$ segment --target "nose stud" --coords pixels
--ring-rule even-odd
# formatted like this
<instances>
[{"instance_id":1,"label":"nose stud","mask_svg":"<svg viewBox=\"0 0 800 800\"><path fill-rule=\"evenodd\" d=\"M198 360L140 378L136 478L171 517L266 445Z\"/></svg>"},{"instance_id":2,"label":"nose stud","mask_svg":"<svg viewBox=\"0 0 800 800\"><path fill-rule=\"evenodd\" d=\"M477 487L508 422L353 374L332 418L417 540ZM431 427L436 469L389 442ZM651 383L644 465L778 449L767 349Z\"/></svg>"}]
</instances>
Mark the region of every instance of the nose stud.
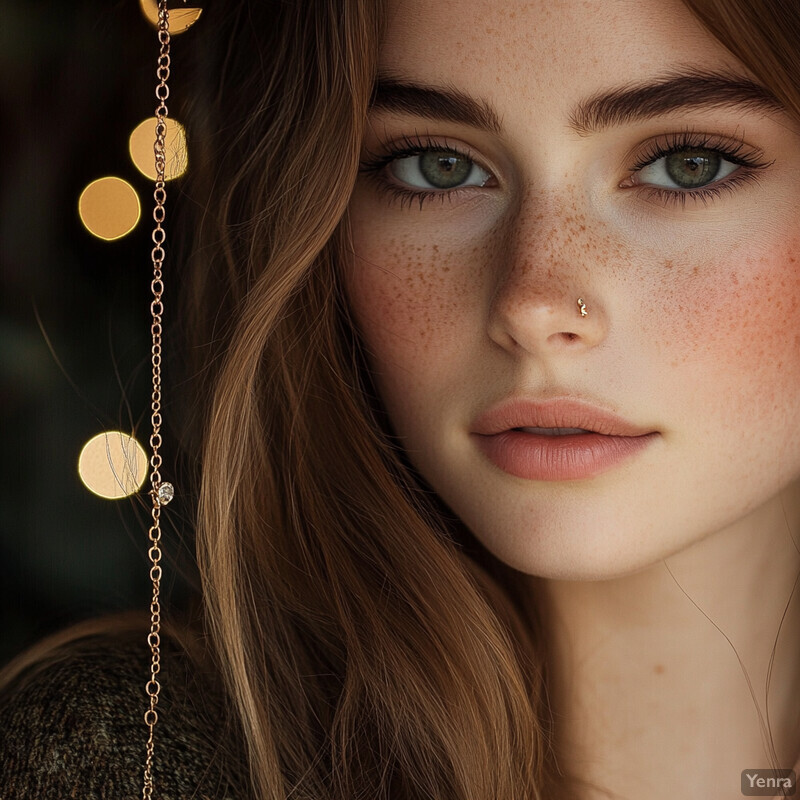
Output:
<instances>
[{"instance_id":1,"label":"nose stud","mask_svg":"<svg viewBox=\"0 0 800 800\"><path fill-rule=\"evenodd\" d=\"M578 308L579 306L581 316L584 317L588 315L588 311L585 304L583 299L579 298L577 301Z\"/></svg>"}]
</instances>

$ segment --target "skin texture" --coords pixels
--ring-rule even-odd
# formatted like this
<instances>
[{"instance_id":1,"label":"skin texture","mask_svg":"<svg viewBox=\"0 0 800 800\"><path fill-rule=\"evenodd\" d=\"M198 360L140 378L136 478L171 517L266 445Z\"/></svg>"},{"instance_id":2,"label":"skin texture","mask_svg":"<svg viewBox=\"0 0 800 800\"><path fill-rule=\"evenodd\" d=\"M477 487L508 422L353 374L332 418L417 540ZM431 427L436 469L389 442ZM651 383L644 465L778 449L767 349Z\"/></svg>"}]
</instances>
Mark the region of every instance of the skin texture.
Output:
<instances>
[{"instance_id":1,"label":"skin texture","mask_svg":"<svg viewBox=\"0 0 800 800\"><path fill-rule=\"evenodd\" d=\"M564 769L626 797L738 797L742 769L793 766L800 761L800 611L790 596L800 569L800 236L800 133L789 115L729 107L679 111L581 136L568 127L571 109L588 96L688 65L752 75L677 2L658 0L560 0L554 3L397 0L390 4L389 27L379 66L395 78L435 87L451 87L496 108L500 132L386 109L373 111L364 147L365 162L383 155L403 137L420 137L426 146L467 151L487 180L418 202L394 196L385 183L403 186L395 166L361 176L349 210L354 253L344 272L345 288L388 414L415 467L493 555L530 577L530 606L547 608L554 667L553 703L559 723L559 750ZM646 450L594 478L568 481L530 481L504 473L482 455L469 431L479 413L509 397L581 399L660 434ZM687 129L758 150L766 167L753 179L705 200L654 197L649 179L678 194L681 189L649 170L630 179L649 142ZM787 603L769 688L769 734L766 728L765 684L773 645ZM581 318L576 298L584 298L590 314ZM580 800L606 796L586 788Z\"/></svg>"}]
</instances>

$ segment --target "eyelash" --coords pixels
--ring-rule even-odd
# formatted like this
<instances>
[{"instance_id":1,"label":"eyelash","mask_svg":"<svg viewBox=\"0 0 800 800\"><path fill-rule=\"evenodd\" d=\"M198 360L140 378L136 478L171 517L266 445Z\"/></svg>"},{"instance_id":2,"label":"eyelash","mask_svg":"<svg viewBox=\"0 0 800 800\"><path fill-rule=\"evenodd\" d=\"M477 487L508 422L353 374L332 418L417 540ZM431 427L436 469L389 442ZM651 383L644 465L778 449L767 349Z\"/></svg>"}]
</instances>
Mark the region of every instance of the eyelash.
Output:
<instances>
[{"instance_id":1,"label":"eyelash","mask_svg":"<svg viewBox=\"0 0 800 800\"><path fill-rule=\"evenodd\" d=\"M687 196L694 202L702 201L705 206L724 192L734 193L739 186L749 182L757 183L760 178L758 172L771 166L775 161L764 161L757 152L738 139L734 145L719 137L700 134L687 130L676 134L668 134L649 143L639 160L629 171L630 176L663 157L685 149L703 149L711 151L741 168L720 181L694 190L667 189L663 187L642 185L636 189L648 199L655 198L663 204L685 207ZM360 172L370 178L378 189L403 205L418 202L421 209L427 200L438 198L443 202L459 192L461 187L449 190L429 190L415 189L390 182L384 176L385 169L396 159L420 155L430 151L451 153L480 165L469 150L449 145L446 140L435 142L427 137L402 137L399 143L390 147L384 154L369 154L370 158L361 162Z\"/></svg>"},{"instance_id":2,"label":"eyelash","mask_svg":"<svg viewBox=\"0 0 800 800\"><path fill-rule=\"evenodd\" d=\"M445 152L454 154L475 163L481 163L474 159L469 150L449 145L445 139L438 143L426 137L418 137L412 138L403 136L398 144L390 146L384 154L369 154L372 159L361 162L360 172L368 176L380 191L389 195L400 203L401 209L405 203L419 202L420 210L426 200L438 198L443 202L459 191L459 187L451 190L424 190L405 187L387 180L383 174L388 165L401 158L421 155L427 152Z\"/></svg>"},{"instance_id":3,"label":"eyelash","mask_svg":"<svg viewBox=\"0 0 800 800\"><path fill-rule=\"evenodd\" d=\"M691 197L694 202L702 201L705 207L709 201L719 197L723 192L734 193L738 187L748 182L757 183L760 178L759 171L766 169L775 162L761 159L758 152L739 139L734 144L720 137L685 131L679 133L669 134L650 142L639 160L630 170L631 175L663 157L685 149L698 149L712 151L729 162L743 168L732 173L726 178L695 190L666 189L663 187L642 185L639 190L648 198L656 198L666 205L679 205L685 207L687 197Z\"/></svg>"}]
</instances>

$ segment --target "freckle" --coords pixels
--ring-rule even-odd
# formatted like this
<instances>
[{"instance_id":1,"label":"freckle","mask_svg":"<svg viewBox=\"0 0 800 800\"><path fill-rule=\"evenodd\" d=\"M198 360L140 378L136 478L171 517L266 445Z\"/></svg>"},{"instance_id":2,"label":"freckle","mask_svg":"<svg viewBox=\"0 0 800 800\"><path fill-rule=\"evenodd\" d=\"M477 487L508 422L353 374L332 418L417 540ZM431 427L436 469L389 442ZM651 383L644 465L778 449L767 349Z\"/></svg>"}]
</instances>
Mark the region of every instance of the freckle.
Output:
<instances>
[{"instance_id":1,"label":"freckle","mask_svg":"<svg viewBox=\"0 0 800 800\"><path fill-rule=\"evenodd\" d=\"M665 670L664 669L663 665L657 663L654 667L654 672L657 674L663 674Z\"/></svg>"},{"instance_id":2,"label":"freckle","mask_svg":"<svg viewBox=\"0 0 800 800\"><path fill-rule=\"evenodd\" d=\"M668 259L664 261L664 267L667 269L672 269L673 267L673 261Z\"/></svg>"}]
</instances>

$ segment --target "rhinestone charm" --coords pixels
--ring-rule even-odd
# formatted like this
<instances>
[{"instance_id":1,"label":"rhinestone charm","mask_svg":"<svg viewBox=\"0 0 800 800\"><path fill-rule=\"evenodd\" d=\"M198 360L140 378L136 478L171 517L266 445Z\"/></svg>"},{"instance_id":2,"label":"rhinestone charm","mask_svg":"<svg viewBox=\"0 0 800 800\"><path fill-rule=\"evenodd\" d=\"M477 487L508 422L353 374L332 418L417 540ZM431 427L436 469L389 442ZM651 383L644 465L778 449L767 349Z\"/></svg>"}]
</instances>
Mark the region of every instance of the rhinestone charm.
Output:
<instances>
[{"instance_id":1,"label":"rhinestone charm","mask_svg":"<svg viewBox=\"0 0 800 800\"><path fill-rule=\"evenodd\" d=\"M174 498L174 488L172 484L168 482L164 482L159 485L156 496L159 505L166 505Z\"/></svg>"}]
</instances>

